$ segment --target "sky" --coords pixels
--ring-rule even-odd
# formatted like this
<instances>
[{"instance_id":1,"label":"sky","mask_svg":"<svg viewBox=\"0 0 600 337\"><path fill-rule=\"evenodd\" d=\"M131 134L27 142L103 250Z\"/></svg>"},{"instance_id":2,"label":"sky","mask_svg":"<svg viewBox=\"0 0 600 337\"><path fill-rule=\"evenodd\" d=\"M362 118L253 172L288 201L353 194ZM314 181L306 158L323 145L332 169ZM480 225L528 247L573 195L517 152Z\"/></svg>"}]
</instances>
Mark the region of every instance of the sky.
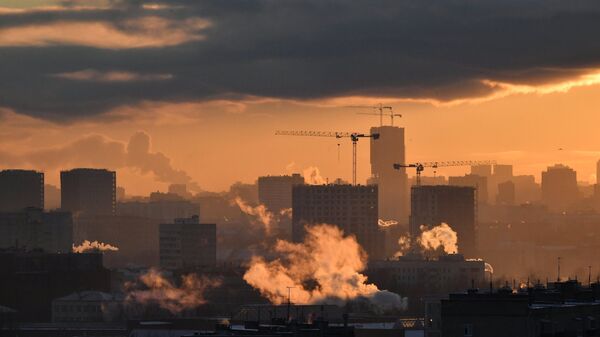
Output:
<instances>
[{"instance_id":1,"label":"sky","mask_svg":"<svg viewBox=\"0 0 600 337\"><path fill-rule=\"evenodd\" d=\"M103 167L118 170L117 183L131 195L166 189L169 183L189 183L193 188L214 191L224 190L235 181L252 182L260 175L300 172L309 167L318 167L323 177L351 179L351 143L344 139L274 136L275 130L367 131L379 124L379 117L360 114L374 109L352 106L390 105L403 116L394 123L406 128L407 161L490 160L514 165L515 173L537 175L548 166L564 162L578 171L578 180L594 182L596 162L600 157L600 137L596 137L600 119L600 5L599 1L517 0L449 0L441 2L416 0L293 0L85 1L0 0L0 168L32 168L44 171L47 183L59 185L59 170L77 167ZM358 144L358 179L363 182L369 175L368 140ZM464 174L469 168L439 169L441 175Z\"/></svg>"}]
</instances>

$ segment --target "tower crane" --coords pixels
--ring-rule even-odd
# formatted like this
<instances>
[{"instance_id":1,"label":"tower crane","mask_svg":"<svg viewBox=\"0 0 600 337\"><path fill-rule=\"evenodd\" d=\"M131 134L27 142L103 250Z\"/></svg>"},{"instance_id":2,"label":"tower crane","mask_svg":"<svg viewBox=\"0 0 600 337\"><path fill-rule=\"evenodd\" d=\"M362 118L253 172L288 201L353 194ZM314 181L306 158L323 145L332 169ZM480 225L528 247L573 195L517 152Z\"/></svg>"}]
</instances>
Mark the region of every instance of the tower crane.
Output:
<instances>
[{"instance_id":1,"label":"tower crane","mask_svg":"<svg viewBox=\"0 0 600 337\"><path fill-rule=\"evenodd\" d=\"M420 187L421 181L421 172L426 168L450 167L461 166L489 165L495 165L497 161L489 160L484 161L455 161L433 162L427 162L407 164L399 164L397 163L393 164L393 168L397 170L404 168L416 168L416 185Z\"/></svg>"},{"instance_id":2,"label":"tower crane","mask_svg":"<svg viewBox=\"0 0 600 337\"><path fill-rule=\"evenodd\" d=\"M360 138L365 138L367 137L375 139L379 139L379 134L376 133L372 134L367 134L355 132L338 132L316 131L287 131L277 130L274 135L299 136L309 136L326 137L345 138L349 138L352 142L352 184L356 186L357 156L357 143Z\"/></svg>"},{"instance_id":3,"label":"tower crane","mask_svg":"<svg viewBox=\"0 0 600 337\"><path fill-rule=\"evenodd\" d=\"M380 104L373 106L366 105L364 106L360 105L354 106L346 106L346 108L361 108L359 109L369 108L374 109L380 111L377 113L372 113L362 112L364 113L359 112L358 114L373 115L379 115L380 117L380 126L383 126L383 122L384 110L389 110L390 113L389 116L391 120L391 124L393 127L393 121L394 117L401 117L401 115L399 114L394 114L393 112L393 108L390 106L384 106L380 102Z\"/></svg>"}]
</instances>

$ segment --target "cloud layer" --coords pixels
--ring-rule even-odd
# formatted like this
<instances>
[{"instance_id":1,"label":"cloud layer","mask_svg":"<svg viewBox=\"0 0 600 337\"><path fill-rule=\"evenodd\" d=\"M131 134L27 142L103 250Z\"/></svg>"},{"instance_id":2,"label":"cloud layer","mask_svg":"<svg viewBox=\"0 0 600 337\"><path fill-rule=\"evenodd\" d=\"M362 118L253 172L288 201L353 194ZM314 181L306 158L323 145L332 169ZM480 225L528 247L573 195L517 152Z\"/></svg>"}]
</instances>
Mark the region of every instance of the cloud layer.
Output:
<instances>
[{"instance_id":1,"label":"cloud layer","mask_svg":"<svg viewBox=\"0 0 600 337\"><path fill-rule=\"evenodd\" d=\"M36 10L0 10L0 52L2 56L0 105L25 114L50 119L69 119L101 114L117 106L151 100L180 102L253 96L300 100L353 96L429 99L444 101L492 95L499 90L513 89L517 92L531 92L535 86L580 78L589 83L585 76L600 66L600 40L594 37L600 32L600 2L593 0L572 1L552 0L456 0L429 2L417 0L299 1L251 0L202 0L198 1L171 1L167 4L110 1L110 7L52 7L52 11ZM53 74L77 74L91 69L96 74L134 74L144 81L83 81ZM153 74L170 74L168 82Z\"/></svg>"}]
</instances>

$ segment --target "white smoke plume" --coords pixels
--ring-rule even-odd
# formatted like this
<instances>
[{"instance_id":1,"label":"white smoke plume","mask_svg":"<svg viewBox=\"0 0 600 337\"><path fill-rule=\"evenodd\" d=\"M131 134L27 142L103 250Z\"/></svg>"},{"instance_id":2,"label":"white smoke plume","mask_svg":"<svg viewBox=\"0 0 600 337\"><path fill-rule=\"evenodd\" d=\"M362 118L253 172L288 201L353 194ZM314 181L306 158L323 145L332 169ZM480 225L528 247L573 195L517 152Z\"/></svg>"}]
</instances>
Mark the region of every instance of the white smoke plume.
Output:
<instances>
[{"instance_id":1,"label":"white smoke plume","mask_svg":"<svg viewBox=\"0 0 600 337\"><path fill-rule=\"evenodd\" d=\"M457 234L447 223L443 223L428 230L426 226L422 225L420 228L422 232L418 242L425 250L436 250L441 247L446 254L455 254L458 252L457 241Z\"/></svg>"},{"instance_id":2,"label":"white smoke plume","mask_svg":"<svg viewBox=\"0 0 600 337\"><path fill-rule=\"evenodd\" d=\"M291 218L292 216L292 208L286 208L281 210L280 209L279 215L283 217Z\"/></svg>"},{"instance_id":3,"label":"white smoke plume","mask_svg":"<svg viewBox=\"0 0 600 337\"><path fill-rule=\"evenodd\" d=\"M381 227L388 227L393 226L398 224L398 221L394 220L388 220L378 219L378 225Z\"/></svg>"},{"instance_id":4,"label":"white smoke plume","mask_svg":"<svg viewBox=\"0 0 600 337\"><path fill-rule=\"evenodd\" d=\"M240 209L243 212L253 217L254 221L250 221L254 224L259 225L265 232L268 236L273 230L274 222L276 221L275 217L273 213L267 210L266 206L261 204L255 207L248 205L244 200L237 196L233 201Z\"/></svg>"},{"instance_id":5,"label":"white smoke plume","mask_svg":"<svg viewBox=\"0 0 600 337\"><path fill-rule=\"evenodd\" d=\"M282 240L278 240L273 250L279 257L270 262L259 256L253 257L243 279L249 284L260 291L262 295L275 304L280 304L286 302L288 297L288 287L292 287L291 292L291 300L296 303L307 304L324 303L341 304L349 300L358 299L365 299L385 310L392 309L404 309L406 305L406 299L385 290L381 290L375 285L367 282L367 277L361 273L365 269L367 256L353 236L344 237L342 231L335 226L327 225L317 225L306 228L307 232L303 243L292 243Z\"/></svg>"},{"instance_id":6,"label":"white smoke plume","mask_svg":"<svg viewBox=\"0 0 600 337\"><path fill-rule=\"evenodd\" d=\"M408 252L414 249L423 253L430 252L436 252L441 249L446 254L455 254L458 252L457 241L457 234L447 223L441 223L441 224L430 229L429 229L424 225L420 226L421 233L419 237L416 238L416 245L414 245L410 237L405 235L401 236L398 241L399 251L395 253L396 257L405 255Z\"/></svg>"},{"instance_id":7,"label":"white smoke plume","mask_svg":"<svg viewBox=\"0 0 600 337\"><path fill-rule=\"evenodd\" d=\"M91 241L85 240L80 245L76 246L73 243L72 248L72 252L77 253L83 253L89 251L118 251L119 249L118 247L108 244L97 241L89 242Z\"/></svg>"},{"instance_id":8,"label":"white smoke plume","mask_svg":"<svg viewBox=\"0 0 600 337\"><path fill-rule=\"evenodd\" d=\"M219 287L223 282L219 279L213 279L205 277L199 277L194 274L183 275L181 281L181 286L178 287L166 278L156 269L150 269L147 273L139 276L139 282L126 284L126 303L136 303L144 305L152 304L156 304L174 314L181 312L188 309L193 309L207 302L204 295L208 289Z\"/></svg>"},{"instance_id":9,"label":"white smoke plume","mask_svg":"<svg viewBox=\"0 0 600 337\"><path fill-rule=\"evenodd\" d=\"M318 167L311 166L303 170L303 176L305 180L306 184L313 185L322 185L327 183L326 179L321 176L320 171Z\"/></svg>"}]
</instances>

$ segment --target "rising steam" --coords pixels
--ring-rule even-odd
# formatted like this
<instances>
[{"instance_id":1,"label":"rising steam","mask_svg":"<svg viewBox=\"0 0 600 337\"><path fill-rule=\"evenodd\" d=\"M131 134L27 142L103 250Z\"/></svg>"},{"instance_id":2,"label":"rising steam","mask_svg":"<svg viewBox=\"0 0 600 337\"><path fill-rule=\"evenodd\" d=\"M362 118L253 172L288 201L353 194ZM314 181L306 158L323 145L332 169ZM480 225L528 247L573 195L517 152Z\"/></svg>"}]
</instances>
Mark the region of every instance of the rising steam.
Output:
<instances>
[{"instance_id":1,"label":"rising steam","mask_svg":"<svg viewBox=\"0 0 600 337\"><path fill-rule=\"evenodd\" d=\"M272 232L274 223L275 221L275 217L273 213L267 210L266 206L261 204L255 207L250 206L244 200L237 196L233 201L240 209L244 213L251 216L254 220L251 221L252 224L260 226L265 232L268 236Z\"/></svg>"},{"instance_id":2,"label":"rising steam","mask_svg":"<svg viewBox=\"0 0 600 337\"><path fill-rule=\"evenodd\" d=\"M306 184L313 185L321 185L326 184L326 179L325 179L321 176L320 171L318 167L311 166L303 170L303 176L306 183Z\"/></svg>"},{"instance_id":3,"label":"rising steam","mask_svg":"<svg viewBox=\"0 0 600 337\"><path fill-rule=\"evenodd\" d=\"M419 237L416 238L416 245L414 245L410 237L404 235L399 238L398 243L400 249L394 256L401 256L412 250L424 253L433 253L441 251L445 254L455 254L458 252L457 241L457 234L447 223L441 223L441 224L430 229L429 229L424 225L420 226L421 233Z\"/></svg>"},{"instance_id":4,"label":"rising steam","mask_svg":"<svg viewBox=\"0 0 600 337\"><path fill-rule=\"evenodd\" d=\"M181 281L181 286L178 287L168 280L157 269L151 269L145 274L139 277L139 282L126 284L126 302L130 303L136 303L144 305L152 304L156 304L174 314L179 313L188 309L193 309L207 302L204 295L207 290L211 288L219 287L223 282L219 279L212 279L191 274L182 276Z\"/></svg>"},{"instance_id":5,"label":"rising steam","mask_svg":"<svg viewBox=\"0 0 600 337\"><path fill-rule=\"evenodd\" d=\"M109 251L118 251L119 249L118 247L108 244L97 241L89 242L91 241L85 240L84 240L81 245L75 246L73 243L72 248L72 252L77 253L82 253L90 251L102 251L100 252Z\"/></svg>"},{"instance_id":6,"label":"rising steam","mask_svg":"<svg viewBox=\"0 0 600 337\"><path fill-rule=\"evenodd\" d=\"M327 225L318 225L307 228L307 233L303 243L292 243L279 239L273 249L280 257L270 262L259 256L254 256L247 271L244 276L244 280L259 291L274 304L280 304L286 302L288 298L288 287L293 287L291 291L291 300L296 303L306 304L325 303L341 304L349 300L364 298L383 309L402 309L406 307L406 300L398 295L384 290L379 290L376 285L367 282L367 277L361 273L366 267L366 255L353 236L344 237L342 231L335 226Z\"/></svg>"},{"instance_id":7,"label":"rising steam","mask_svg":"<svg viewBox=\"0 0 600 337\"><path fill-rule=\"evenodd\" d=\"M426 226L422 225L420 228L422 232L419 241L420 245L427 250L437 250L438 248L442 248L446 254L456 254L458 250L457 245L457 234L447 223L443 223L428 230Z\"/></svg>"}]
</instances>

